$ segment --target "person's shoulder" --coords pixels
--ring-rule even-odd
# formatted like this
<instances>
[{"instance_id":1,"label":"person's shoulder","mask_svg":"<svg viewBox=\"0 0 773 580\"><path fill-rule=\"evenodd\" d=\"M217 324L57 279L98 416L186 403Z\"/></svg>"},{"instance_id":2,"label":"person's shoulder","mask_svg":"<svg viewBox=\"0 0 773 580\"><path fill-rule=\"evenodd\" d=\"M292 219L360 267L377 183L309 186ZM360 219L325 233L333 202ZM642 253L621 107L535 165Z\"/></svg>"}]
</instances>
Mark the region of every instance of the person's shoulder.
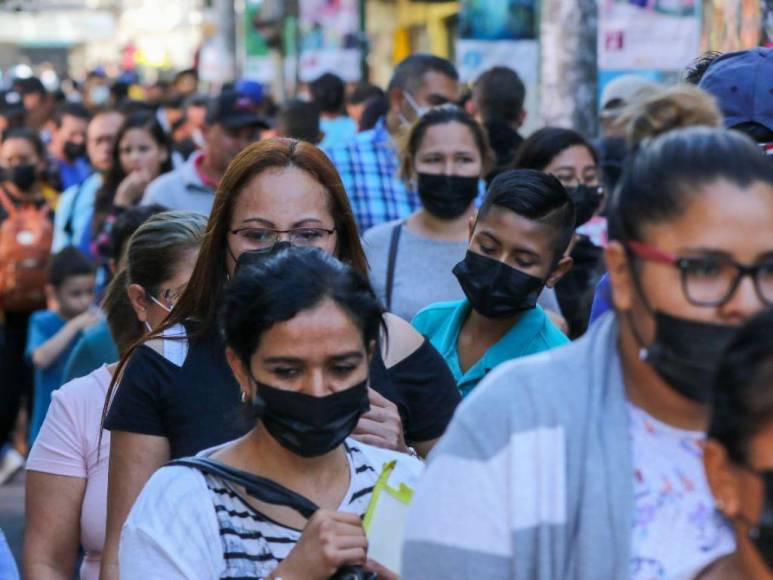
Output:
<instances>
[{"instance_id":1,"label":"person's shoulder","mask_svg":"<svg viewBox=\"0 0 773 580\"><path fill-rule=\"evenodd\" d=\"M63 385L52 393L52 398L56 398L68 403L82 405L84 402L98 400L104 403L104 397L112 380L112 376L109 371L107 365L103 365L86 375L73 379Z\"/></svg>"},{"instance_id":2,"label":"person's shoulder","mask_svg":"<svg viewBox=\"0 0 773 580\"><path fill-rule=\"evenodd\" d=\"M162 194L170 190L177 189L183 185L182 178L182 173L184 166L171 170L158 176L148 184L145 195Z\"/></svg>"},{"instance_id":3,"label":"person's shoulder","mask_svg":"<svg viewBox=\"0 0 773 580\"><path fill-rule=\"evenodd\" d=\"M34 325L40 328L49 328L59 326L65 322L58 313L52 310L39 310L32 313L30 320L30 326Z\"/></svg>"},{"instance_id":4,"label":"person's shoulder","mask_svg":"<svg viewBox=\"0 0 773 580\"><path fill-rule=\"evenodd\" d=\"M366 230L362 237L364 243L376 246L386 243L391 239L392 231L404 221L402 219L395 220L376 225Z\"/></svg>"},{"instance_id":5,"label":"person's shoulder","mask_svg":"<svg viewBox=\"0 0 773 580\"><path fill-rule=\"evenodd\" d=\"M412 324L418 331L425 335L430 335L446 322L462 305L465 300L457 300L455 301L448 301L435 303L428 306L419 311L413 319Z\"/></svg>"},{"instance_id":6,"label":"person's shoulder","mask_svg":"<svg viewBox=\"0 0 773 580\"><path fill-rule=\"evenodd\" d=\"M387 334L386 347L386 351L383 357L386 368L388 369L401 362L416 352L421 347L424 342L424 338L411 324L399 317L391 313L384 313L384 320Z\"/></svg>"},{"instance_id":7,"label":"person's shoulder","mask_svg":"<svg viewBox=\"0 0 773 580\"><path fill-rule=\"evenodd\" d=\"M569 338L554 324L550 318L541 307L537 306L536 310L540 319L540 329L537 335L537 348L551 348L564 345L570 343Z\"/></svg>"},{"instance_id":8,"label":"person's shoulder","mask_svg":"<svg viewBox=\"0 0 773 580\"><path fill-rule=\"evenodd\" d=\"M192 507L196 509L211 503L208 489L204 475L196 469L184 466L167 465L160 468L152 475L143 488L133 507L126 524L142 525L154 521L163 522L165 518L174 514L173 520L183 520L182 514L190 513Z\"/></svg>"}]
</instances>

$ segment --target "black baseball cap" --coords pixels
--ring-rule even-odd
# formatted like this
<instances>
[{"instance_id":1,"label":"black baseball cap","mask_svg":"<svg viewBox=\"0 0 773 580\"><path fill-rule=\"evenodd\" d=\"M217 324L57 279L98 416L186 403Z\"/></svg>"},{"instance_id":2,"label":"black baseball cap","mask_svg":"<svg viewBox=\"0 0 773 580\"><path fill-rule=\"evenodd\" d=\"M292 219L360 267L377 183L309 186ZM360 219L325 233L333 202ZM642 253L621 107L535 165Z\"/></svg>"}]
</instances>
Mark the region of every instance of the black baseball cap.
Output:
<instances>
[{"instance_id":1,"label":"black baseball cap","mask_svg":"<svg viewBox=\"0 0 773 580\"><path fill-rule=\"evenodd\" d=\"M249 97L237 92L224 92L211 100L208 108L206 120L210 125L218 123L229 128L255 127L266 128L270 127L269 123L258 114L254 103Z\"/></svg>"}]
</instances>

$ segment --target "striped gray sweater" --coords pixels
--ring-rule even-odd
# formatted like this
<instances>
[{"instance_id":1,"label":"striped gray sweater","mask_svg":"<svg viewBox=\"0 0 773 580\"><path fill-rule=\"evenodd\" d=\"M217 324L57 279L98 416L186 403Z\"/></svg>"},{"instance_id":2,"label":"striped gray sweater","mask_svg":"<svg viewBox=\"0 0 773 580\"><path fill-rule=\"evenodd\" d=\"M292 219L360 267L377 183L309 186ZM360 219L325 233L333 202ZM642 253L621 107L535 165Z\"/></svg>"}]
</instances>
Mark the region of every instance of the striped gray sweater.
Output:
<instances>
[{"instance_id":1,"label":"striped gray sweater","mask_svg":"<svg viewBox=\"0 0 773 580\"><path fill-rule=\"evenodd\" d=\"M403 580L459 579L578 580L619 579L628 578L633 506L632 462L625 394L617 346L617 325L611 313L594 325L584 338L570 345L508 363L492 372L458 410L449 430L433 452L409 513L403 555Z\"/></svg>"}]
</instances>

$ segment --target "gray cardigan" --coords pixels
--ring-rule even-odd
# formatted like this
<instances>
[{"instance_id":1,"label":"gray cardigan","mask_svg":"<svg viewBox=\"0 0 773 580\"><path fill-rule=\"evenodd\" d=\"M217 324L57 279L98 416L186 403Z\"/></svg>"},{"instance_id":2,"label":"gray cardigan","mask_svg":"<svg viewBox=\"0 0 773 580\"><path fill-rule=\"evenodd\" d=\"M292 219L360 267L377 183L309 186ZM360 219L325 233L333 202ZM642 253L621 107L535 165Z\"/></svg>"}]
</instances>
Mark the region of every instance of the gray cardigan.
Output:
<instances>
[{"instance_id":1,"label":"gray cardigan","mask_svg":"<svg viewBox=\"0 0 773 580\"><path fill-rule=\"evenodd\" d=\"M625 393L617 344L617 323L611 313L594 324L584 338L573 344L504 364L491 373L457 411L448 431L431 456L428 468L414 498L406 527L402 574L405 580L488 578L494 579L585 580L628 578L633 517L633 471Z\"/></svg>"}]
</instances>

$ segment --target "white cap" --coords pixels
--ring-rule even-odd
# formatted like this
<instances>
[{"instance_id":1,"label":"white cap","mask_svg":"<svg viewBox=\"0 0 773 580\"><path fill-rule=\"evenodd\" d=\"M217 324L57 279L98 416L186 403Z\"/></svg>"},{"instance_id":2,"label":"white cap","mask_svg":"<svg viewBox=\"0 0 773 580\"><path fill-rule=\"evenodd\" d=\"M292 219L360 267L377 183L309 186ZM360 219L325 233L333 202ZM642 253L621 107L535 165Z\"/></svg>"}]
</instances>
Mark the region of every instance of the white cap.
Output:
<instances>
[{"instance_id":1,"label":"white cap","mask_svg":"<svg viewBox=\"0 0 773 580\"><path fill-rule=\"evenodd\" d=\"M608 113L616 113L624 106L629 104L637 98L645 95L659 88L658 84L644 77L630 74L617 77L608 83L603 90L601 101L601 108L603 113L606 108Z\"/></svg>"}]
</instances>

